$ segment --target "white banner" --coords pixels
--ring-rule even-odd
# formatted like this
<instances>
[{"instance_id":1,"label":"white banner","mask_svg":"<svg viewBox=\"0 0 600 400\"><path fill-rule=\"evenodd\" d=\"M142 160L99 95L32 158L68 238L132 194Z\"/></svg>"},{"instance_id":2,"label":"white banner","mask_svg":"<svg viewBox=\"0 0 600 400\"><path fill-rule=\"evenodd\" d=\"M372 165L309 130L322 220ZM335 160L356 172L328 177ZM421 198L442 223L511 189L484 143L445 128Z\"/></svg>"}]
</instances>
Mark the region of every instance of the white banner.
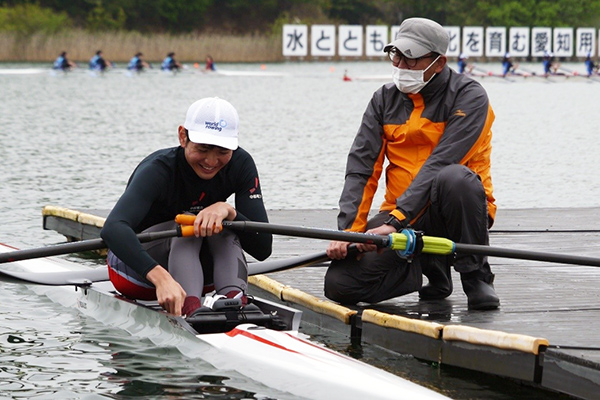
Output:
<instances>
[{"instance_id":1,"label":"white banner","mask_svg":"<svg viewBox=\"0 0 600 400\"><path fill-rule=\"evenodd\" d=\"M503 57L507 53L506 48L506 27L486 27L485 53L487 57Z\"/></svg>"},{"instance_id":2,"label":"white banner","mask_svg":"<svg viewBox=\"0 0 600 400\"><path fill-rule=\"evenodd\" d=\"M599 53L595 50L600 39L600 29L564 27L560 28L540 27L510 27L507 35L507 28L499 26L494 27L470 26L465 27L453 26L444 26L449 36L448 57L457 57L462 53L470 57L503 57L507 52L513 57L543 57L545 53L551 53L555 56L568 58L572 57L585 58L589 54L594 57ZM308 26L300 24L283 25L282 52L285 57L305 57L309 55L317 57L360 57L364 54L369 57L385 57L383 50L386 44L394 40L399 29L400 25L393 25L390 32L386 25L367 25L365 30L362 25L341 25L336 29L336 25L312 25L308 35Z\"/></svg>"},{"instance_id":3,"label":"white banner","mask_svg":"<svg viewBox=\"0 0 600 400\"><path fill-rule=\"evenodd\" d=\"M552 38L551 33L551 28L547 27L535 27L532 29L531 44L531 55L537 57L542 57L546 53L551 53Z\"/></svg>"},{"instance_id":4,"label":"white banner","mask_svg":"<svg viewBox=\"0 0 600 400\"><path fill-rule=\"evenodd\" d=\"M484 44L484 32L483 27L475 27L472 26L463 28L462 41L463 45L462 46L464 54L471 57L479 57L483 56Z\"/></svg>"},{"instance_id":5,"label":"white banner","mask_svg":"<svg viewBox=\"0 0 600 400\"><path fill-rule=\"evenodd\" d=\"M573 47L574 43L573 28L554 28L553 33L553 52L556 57L570 57L574 55Z\"/></svg>"},{"instance_id":6,"label":"white banner","mask_svg":"<svg viewBox=\"0 0 600 400\"><path fill-rule=\"evenodd\" d=\"M390 42L388 39L388 27L384 25L368 25L366 28L366 42L365 40L366 54L368 56L376 56L383 57L387 55L383 51L384 47Z\"/></svg>"},{"instance_id":7,"label":"white banner","mask_svg":"<svg viewBox=\"0 0 600 400\"><path fill-rule=\"evenodd\" d=\"M391 28L391 38L390 42L394 40L395 40L396 36L397 32L398 33L400 26L398 25L393 25Z\"/></svg>"},{"instance_id":8,"label":"white banner","mask_svg":"<svg viewBox=\"0 0 600 400\"><path fill-rule=\"evenodd\" d=\"M283 25L283 56L307 56L308 52L308 30L306 25Z\"/></svg>"},{"instance_id":9,"label":"white banner","mask_svg":"<svg viewBox=\"0 0 600 400\"><path fill-rule=\"evenodd\" d=\"M576 33L576 57L587 57L588 53L593 58L596 54L596 43L595 28L577 28Z\"/></svg>"},{"instance_id":10,"label":"white banner","mask_svg":"<svg viewBox=\"0 0 600 400\"><path fill-rule=\"evenodd\" d=\"M338 54L341 56L363 56L363 27L360 25L339 25Z\"/></svg>"},{"instance_id":11,"label":"white banner","mask_svg":"<svg viewBox=\"0 0 600 400\"><path fill-rule=\"evenodd\" d=\"M508 44L507 50L511 53L511 56L516 57L528 57L530 52L529 27L511 27L509 31Z\"/></svg>"},{"instance_id":12,"label":"white banner","mask_svg":"<svg viewBox=\"0 0 600 400\"><path fill-rule=\"evenodd\" d=\"M448 49L446 55L450 57L458 57L461 52L460 27L456 26L444 26L444 27L448 33L449 37L449 44Z\"/></svg>"},{"instance_id":13,"label":"white banner","mask_svg":"<svg viewBox=\"0 0 600 400\"><path fill-rule=\"evenodd\" d=\"M336 35L335 37L336 30L334 25L311 25L311 55L316 56L335 56Z\"/></svg>"}]
</instances>

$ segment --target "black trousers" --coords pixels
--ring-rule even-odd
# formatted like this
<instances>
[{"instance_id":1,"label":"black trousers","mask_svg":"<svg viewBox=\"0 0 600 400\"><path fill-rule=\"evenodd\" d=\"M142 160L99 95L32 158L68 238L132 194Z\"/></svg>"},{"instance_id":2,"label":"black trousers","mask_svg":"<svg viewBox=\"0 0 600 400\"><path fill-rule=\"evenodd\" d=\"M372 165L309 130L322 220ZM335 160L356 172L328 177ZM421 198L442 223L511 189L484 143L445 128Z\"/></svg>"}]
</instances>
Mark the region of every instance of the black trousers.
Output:
<instances>
[{"instance_id":1,"label":"black trousers","mask_svg":"<svg viewBox=\"0 0 600 400\"><path fill-rule=\"evenodd\" d=\"M327 298L345 304L355 304L359 302L375 303L417 291L422 287L422 275L433 276L445 269L449 262L457 272L466 273L478 270L485 274L491 273L486 256L474 255L440 256L423 254L417 255L410 261L400 256L396 251L385 249L381 254L374 252L365 253L359 261L354 257L332 261L325 276L324 291ZM467 167L459 165L451 165L442 169L432 183L429 197L430 203L425 212L412 226L416 230L422 231L429 236L445 237L455 242L473 244L488 245L489 241L487 200L483 186L478 176ZM381 225L388 217L388 211L382 211L368 221L367 230Z\"/></svg>"}]
</instances>

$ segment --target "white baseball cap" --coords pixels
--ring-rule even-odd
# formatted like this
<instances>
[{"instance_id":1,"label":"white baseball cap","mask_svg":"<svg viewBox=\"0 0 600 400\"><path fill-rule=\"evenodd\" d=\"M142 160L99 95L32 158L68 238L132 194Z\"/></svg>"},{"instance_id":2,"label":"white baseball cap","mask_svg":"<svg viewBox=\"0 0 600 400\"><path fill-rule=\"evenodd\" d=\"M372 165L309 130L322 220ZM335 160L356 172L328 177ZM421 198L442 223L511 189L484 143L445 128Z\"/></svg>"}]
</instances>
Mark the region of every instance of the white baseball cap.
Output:
<instances>
[{"instance_id":1,"label":"white baseball cap","mask_svg":"<svg viewBox=\"0 0 600 400\"><path fill-rule=\"evenodd\" d=\"M386 45L383 51L388 52L392 47L396 47L404 55L409 58L418 58L423 56L428 53L433 52L444 56L449 46L449 34L441 25L434 21L423 18L409 18L402 22L396 35L395 40Z\"/></svg>"},{"instance_id":2,"label":"white baseball cap","mask_svg":"<svg viewBox=\"0 0 600 400\"><path fill-rule=\"evenodd\" d=\"M238 149L238 139L239 117L235 108L227 101L217 97L201 99L193 103L188 109L184 126L188 131L189 138L192 142L202 144L213 145L233 150Z\"/></svg>"}]
</instances>

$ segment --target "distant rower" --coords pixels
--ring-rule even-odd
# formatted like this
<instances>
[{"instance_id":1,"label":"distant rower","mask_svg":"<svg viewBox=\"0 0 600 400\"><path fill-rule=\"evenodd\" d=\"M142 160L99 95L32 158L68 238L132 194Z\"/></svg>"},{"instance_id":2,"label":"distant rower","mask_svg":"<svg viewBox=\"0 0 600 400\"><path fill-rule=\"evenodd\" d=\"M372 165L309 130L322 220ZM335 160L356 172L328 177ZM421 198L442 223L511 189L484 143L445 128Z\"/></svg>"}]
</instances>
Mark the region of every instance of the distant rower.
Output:
<instances>
[{"instance_id":1,"label":"distant rower","mask_svg":"<svg viewBox=\"0 0 600 400\"><path fill-rule=\"evenodd\" d=\"M89 63L89 67L91 70L103 72L105 71L107 67L112 67L112 63L111 62L104 59L103 56L102 50L98 50L95 54L90 60Z\"/></svg>"},{"instance_id":2,"label":"distant rower","mask_svg":"<svg viewBox=\"0 0 600 400\"><path fill-rule=\"evenodd\" d=\"M171 52L166 55L168 56L163 60L163 61L161 65L161 70L168 71L177 71L182 68L182 65L174 59L175 52Z\"/></svg>"},{"instance_id":3,"label":"distant rower","mask_svg":"<svg viewBox=\"0 0 600 400\"><path fill-rule=\"evenodd\" d=\"M206 57L205 71L216 71L216 67L213 59L212 56L208 55Z\"/></svg>"},{"instance_id":4,"label":"distant rower","mask_svg":"<svg viewBox=\"0 0 600 400\"><path fill-rule=\"evenodd\" d=\"M68 60L66 51L64 51L60 53L60 54L54 62L53 67L56 70L69 71L77 65L75 63L69 60Z\"/></svg>"},{"instance_id":5,"label":"distant rower","mask_svg":"<svg viewBox=\"0 0 600 400\"><path fill-rule=\"evenodd\" d=\"M144 70L146 68L151 68L150 64L143 60L143 53L139 52L134 55L134 56L129 62L127 69L133 71L140 72Z\"/></svg>"}]
</instances>

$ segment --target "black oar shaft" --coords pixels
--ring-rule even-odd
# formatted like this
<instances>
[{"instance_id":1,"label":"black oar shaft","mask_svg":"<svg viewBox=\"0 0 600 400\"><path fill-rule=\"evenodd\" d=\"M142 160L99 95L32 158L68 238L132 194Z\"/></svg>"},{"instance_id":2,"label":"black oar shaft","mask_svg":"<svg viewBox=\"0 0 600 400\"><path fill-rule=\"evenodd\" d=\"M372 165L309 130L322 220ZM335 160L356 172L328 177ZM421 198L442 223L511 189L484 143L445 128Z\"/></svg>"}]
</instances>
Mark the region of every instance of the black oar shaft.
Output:
<instances>
[{"instance_id":1,"label":"black oar shaft","mask_svg":"<svg viewBox=\"0 0 600 400\"><path fill-rule=\"evenodd\" d=\"M600 267L600 258L541 252L500 248L483 245L453 243L455 247L451 250L448 244L453 244L446 239L424 236L423 240L425 245L423 252L439 254L450 254L454 252L462 254L468 254L492 256L504 258L523 259L536 261ZM362 233L338 231L322 229L279 225L247 221L224 221L223 226L236 230L256 232L264 232L282 235L321 239L346 241L350 242L375 244L381 247L388 247L390 239L386 236L374 235ZM442 251L438 252L426 251L430 243L435 240L443 240L441 247Z\"/></svg>"},{"instance_id":2,"label":"black oar shaft","mask_svg":"<svg viewBox=\"0 0 600 400\"><path fill-rule=\"evenodd\" d=\"M548 262L600 267L600 258L550 253L534 251L507 249L481 245L455 243L457 253L492 256L506 258L521 259L537 261Z\"/></svg>"},{"instance_id":3,"label":"black oar shaft","mask_svg":"<svg viewBox=\"0 0 600 400\"><path fill-rule=\"evenodd\" d=\"M348 242L372 244L382 247L387 247L389 243L389 237L381 235L374 235L356 232L352 232L313 228L308 228L302 227L281 225L249 221L223 221L223 226L232 229L242 231L259 232L276 234L286 236L291 236L318 239L346 241Z\"/></svg>"},{"instance_id":4,"label":"black oar shaft","mask_svg":"<svg viewBox=\"0 0 600 400\"><path fill-rule=\"evenodd\" d=\"M101 239L92 239L76 242L66 243L31 249L17 250L12 252L0 253L0 263L4 263L30 259L46 257L67 254L71 253L89 251L102 249L107 247L105 242ZM168 231L140 233L137 236L141 243L172 237L181 236L181 229L179 226L177 229Z\"/></svg>"}]
</instances>

